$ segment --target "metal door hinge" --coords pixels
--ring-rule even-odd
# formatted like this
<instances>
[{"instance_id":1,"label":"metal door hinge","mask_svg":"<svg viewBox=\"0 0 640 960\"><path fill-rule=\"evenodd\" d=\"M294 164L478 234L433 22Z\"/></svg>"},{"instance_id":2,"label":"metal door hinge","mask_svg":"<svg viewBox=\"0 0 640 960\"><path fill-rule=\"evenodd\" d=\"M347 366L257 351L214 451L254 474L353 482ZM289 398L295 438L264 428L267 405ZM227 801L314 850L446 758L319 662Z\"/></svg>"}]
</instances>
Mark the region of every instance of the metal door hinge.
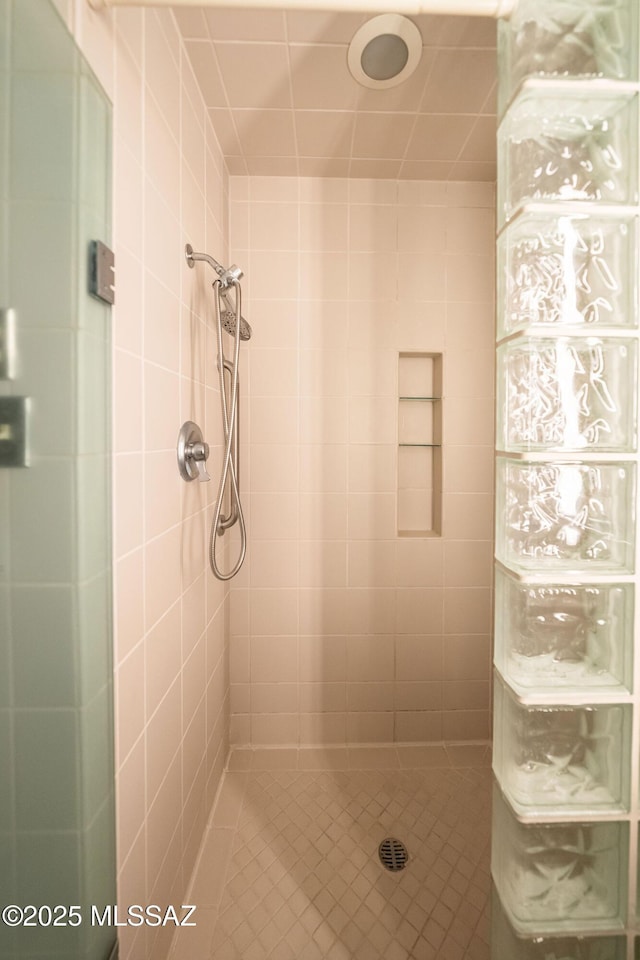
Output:
<instances>
[{"instance_id":1,"label":"metal door hinge","mask_svg":"<svg viewBox=\"0 0 640 960\"><path fill-rule=\"evenodd\" d=\"M113 251L100 241L92 241L90 245L90 293L99 299L111 305L115 303L115 259Z\"/></svg>"},{"instance_id":2,"label":"metal door hinge","mask_svg":"<svg viewBox=\"0 0 640 960\"><path fill-rule=\"evenodd\" d=\"M30 398L19 396L0 397L0 467L29 467L29 438L28 431Z\"/></svg>"}]
</instances>

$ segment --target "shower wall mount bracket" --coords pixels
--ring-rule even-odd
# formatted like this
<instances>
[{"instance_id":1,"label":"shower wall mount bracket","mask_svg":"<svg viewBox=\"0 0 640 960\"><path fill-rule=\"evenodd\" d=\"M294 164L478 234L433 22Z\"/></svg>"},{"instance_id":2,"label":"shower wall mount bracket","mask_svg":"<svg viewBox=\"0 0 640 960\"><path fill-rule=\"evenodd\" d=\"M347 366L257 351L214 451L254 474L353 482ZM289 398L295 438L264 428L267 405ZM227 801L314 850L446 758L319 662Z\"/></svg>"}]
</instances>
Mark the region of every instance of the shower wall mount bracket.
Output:
<instances>
[{"instance_id":1,"label":"shower wall mount bracket","mask_svg":"<svg viewBox=\"0 0 640 960\"><path fill-rule=\"evenodd\" d=\"M209 455L209 445L204 441L202 432L199 426L193 421L186 421L181 427L178 438L177 451L178 466L181 477L188 482L198 479L203 483L211 479L206 468L206 461Z\"/></svg>"}]
</instances>

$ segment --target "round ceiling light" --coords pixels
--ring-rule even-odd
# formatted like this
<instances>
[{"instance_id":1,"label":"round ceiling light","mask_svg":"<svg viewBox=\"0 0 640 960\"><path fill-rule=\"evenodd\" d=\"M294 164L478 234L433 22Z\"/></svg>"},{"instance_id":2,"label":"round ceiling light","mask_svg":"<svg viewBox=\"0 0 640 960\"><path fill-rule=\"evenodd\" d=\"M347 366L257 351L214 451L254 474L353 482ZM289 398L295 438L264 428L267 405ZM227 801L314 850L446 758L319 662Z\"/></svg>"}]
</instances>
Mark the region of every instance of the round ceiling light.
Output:
<instances>
[{"instance_id":1,"label":"round ceiling light","mask_svg":"<svg viewBox=\"0 0 640 960\"><path fill-rule=\"evenodd\" d=\"M404 16L393 14L385 14L375 17L363 24L354 35L348 50L348 65L351 73L358 82L369 88L380 89L392 87L406 80L416 69L422 53L422 38L419 30L413 22Z\"/></svg>"}]
</instances>

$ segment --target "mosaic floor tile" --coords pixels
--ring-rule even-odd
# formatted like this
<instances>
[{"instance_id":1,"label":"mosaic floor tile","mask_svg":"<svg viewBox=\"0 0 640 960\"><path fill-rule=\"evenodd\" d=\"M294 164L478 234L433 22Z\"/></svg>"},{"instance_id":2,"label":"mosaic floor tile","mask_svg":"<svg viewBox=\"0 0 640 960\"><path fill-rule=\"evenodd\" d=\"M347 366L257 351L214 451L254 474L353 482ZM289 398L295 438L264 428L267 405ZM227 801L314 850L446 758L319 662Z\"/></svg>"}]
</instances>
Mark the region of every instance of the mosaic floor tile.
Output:
<instances>
[{"instance_id":1,"label":"mosaic floor tile","mask_svg":"<svg viewBox=\"0 0 640 960\"><path fill-rule=\"evenodd\" d=\"M490 890L489 864L490 774L488 767L430 767L421 769L304 771L266 770L243 773L244 791L234 784L239 810L209 957L224 960L489 960L488 902ZM392 874L378 860L378 845L388 835L403 841L410 855L406 869Z\"/></svg>"}]
</instances>

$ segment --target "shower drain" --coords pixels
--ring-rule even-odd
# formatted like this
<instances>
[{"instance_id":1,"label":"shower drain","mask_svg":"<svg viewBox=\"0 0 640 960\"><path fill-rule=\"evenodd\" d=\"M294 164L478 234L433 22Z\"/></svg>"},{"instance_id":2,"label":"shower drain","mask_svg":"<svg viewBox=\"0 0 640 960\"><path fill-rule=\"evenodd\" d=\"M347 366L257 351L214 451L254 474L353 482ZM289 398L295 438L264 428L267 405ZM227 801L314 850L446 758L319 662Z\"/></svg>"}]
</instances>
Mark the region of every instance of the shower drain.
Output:
<instances>
[{"instance_id":1,"label":"shower drain","mask_svg":"<svg viewBox=\"0 0 640 960\"><path fill-rule=\"evenodd\" d=\"M389 871L396 872L405 868L408 860L408 853L406 848L402 842L395 838L391 837L383 840L380 844L378 850L379 858L384 867Z\"/></svg>"}]
</instances>

